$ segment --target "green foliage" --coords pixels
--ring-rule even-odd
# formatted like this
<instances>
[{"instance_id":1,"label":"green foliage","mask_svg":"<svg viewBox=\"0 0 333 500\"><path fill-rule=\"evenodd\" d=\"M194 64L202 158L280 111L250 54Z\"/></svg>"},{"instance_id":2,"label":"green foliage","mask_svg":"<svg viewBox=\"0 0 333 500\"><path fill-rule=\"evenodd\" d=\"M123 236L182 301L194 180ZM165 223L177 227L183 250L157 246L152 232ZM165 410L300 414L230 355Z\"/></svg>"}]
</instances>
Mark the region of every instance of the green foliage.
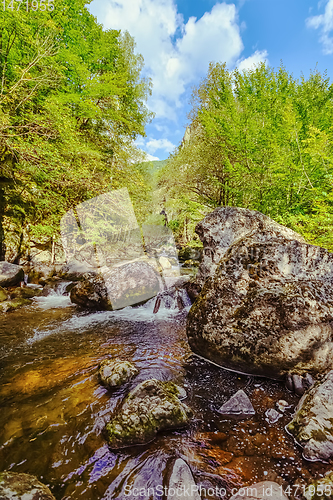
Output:
<instances>
[{"instance_id":1,"label":"green foliage","mask_svg":"<svg viewBox=\"0 0 333 500\"><path fill-rule=\"evenodd\" d=\"M129 186L136 201L145 189L145 174L138 164L143 159L133 145L133 140L139 135L145 135L145 126L152 116L144 104L151 91L151 82L140 77L143 64L142 56L134 54L135 43L129 34L113 30L104 31L87 9L83 0L59 0L53 12L0 11L0 173L3 201L0 205L0 229L13 223L22 228L28 227L32 238L48 237L58 232L60 218L68 209L85 200L113 188Z\"/></svg>"},{"instance_id":2,"label":"green foliage","mask_svg":"<svg viewBox=\"0 0 333 500\"><path fill-rule=\"evenodd\" d=\"M216 207L230 205L255 209L299 231L311 242L333 249L332 226L332 181L333 177L332 160L333 87L326 75L314 70L308 78L294 79L282 66L276 71L263 63L251 70L229 72L224 64L211 64L206 78L193 93L190 129L180 147L169 159L168 165L160 176L159 183L170 204L178 204L177 220L185 221L190 218L190 226L199 213L206 213Z\"/></svg>"}]
</instances>

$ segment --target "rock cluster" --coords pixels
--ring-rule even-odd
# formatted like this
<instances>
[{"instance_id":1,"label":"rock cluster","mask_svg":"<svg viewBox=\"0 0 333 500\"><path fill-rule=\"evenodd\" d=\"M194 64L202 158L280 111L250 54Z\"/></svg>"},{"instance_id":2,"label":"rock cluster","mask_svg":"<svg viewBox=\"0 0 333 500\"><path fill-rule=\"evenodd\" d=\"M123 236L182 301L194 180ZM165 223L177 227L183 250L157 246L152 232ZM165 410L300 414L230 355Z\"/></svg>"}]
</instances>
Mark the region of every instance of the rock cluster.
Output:
<instances>
[{"instance_id":1,"label":"rock cluster","mask_svg":"<svg viewBox=\"0 0 333 500\"><path fill-rule=\"evenodd\" d=\"M38 481L36 477L34 476L22 473L16 473L8 471L0 472L0 496L1 500L17 500L21 499L28 500L55 500L55 498L47 487Z\"/></svg>"}]
</instances>

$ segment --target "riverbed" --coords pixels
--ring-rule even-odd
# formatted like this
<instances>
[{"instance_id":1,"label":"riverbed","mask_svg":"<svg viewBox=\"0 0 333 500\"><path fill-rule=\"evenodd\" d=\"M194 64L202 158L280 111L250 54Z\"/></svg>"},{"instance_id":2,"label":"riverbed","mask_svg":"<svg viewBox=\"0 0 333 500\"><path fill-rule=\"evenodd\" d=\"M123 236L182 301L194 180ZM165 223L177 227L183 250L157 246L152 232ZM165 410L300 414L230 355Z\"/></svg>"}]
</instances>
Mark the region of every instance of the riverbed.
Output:
<instances>
[{"instance_id":1,"label":"riverbed","mask_svg":"<svg viewBox=\"0 0 333 500\"><path fill-rule=\"evenodd\" d=\"M187 342L185 329L188 306L181 311L176 307L161 307L157 314L153 314L154 298L145 305L112 312L83 312L71 304L63 283L48 296L36 299L33 304L2 316L0 328L1 343L0 352L1 373L0 378L0 469L32 474L49 487L57 500L78 499L96 500L131 498L125 494L135 487L151 491L144 498L161 498L157 486L165 484L167 474L174 459L180 456L189 463L197 483L204 488L225 488L227 499L233 489L267 479L277 480L294 488L331 470L333 464L311 463L302 458L302 450L285 431L284 427L291 419L299 398L285 389L283 383L229 372L192 354ZM189 427L178 431L164 432L148 445L129 448L115 452L109 449L103 433L104 426L128 391L140 382L150 378L173 381L185 389L187 396L184 401L195 413ZM139 370L139 375L123 388L110 392L100 384L97 374L99 362L109 357L130 360ZM246 421L222 418L217 409L241 387L248 394L257 414ZM276 423L269 423L265 413L282 399L290 405ZM208 498L219 498L217 493Z\"/></svg>"}]
</instances>

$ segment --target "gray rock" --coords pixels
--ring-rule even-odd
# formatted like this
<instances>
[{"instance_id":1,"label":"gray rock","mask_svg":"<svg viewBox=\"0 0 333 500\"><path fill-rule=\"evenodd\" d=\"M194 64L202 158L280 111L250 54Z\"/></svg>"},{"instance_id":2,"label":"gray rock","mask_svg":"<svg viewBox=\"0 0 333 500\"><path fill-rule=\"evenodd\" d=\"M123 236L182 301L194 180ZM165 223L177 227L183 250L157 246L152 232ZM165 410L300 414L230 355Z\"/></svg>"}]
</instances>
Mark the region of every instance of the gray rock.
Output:
<instances>
[{"instance_id":1,"label":"gray rock","mask_svg":"<svg viewBox=\"0 0 333 500\"><path fill-rule=\"evenodd\" d=\"M86 273L96 274L96 268L85 262L81 262L75 259L73 259L63 266L60 271L59 274L63 279L67 279L73 281L79 281L85 278Z\"/></svg>"},{"instance_id":2,"label":"gray rock","mask_svg":"<svg viewBox=\"0 0 333 500\"><path fill-rule=\"evenodd\" d=\"M123 308L130 305L134 305L143 303L157 294L160 289L160 284L159 275L150 264L143 261L136 261L108 269L106 267L102 269L102 275L94 276L90 276L80 282L71 290L70 295L71 301L83 307L101 310L114 310Z\"/></svg>"},{"instance_id":3,"label":"gray rock","mask_svg":"<svg viewBox=\"0 0 333 500\"><path fill-rule=\"evenodd\" d=\"M265 419L269 424L273 424L277 422L283 415L274 409L273 408L269 408L265 413L266 418Z\"/></svg>"},{"instance_id":4,"label":"gray rock","mask_svg":"<svg viewBox=\"0 0 333 500\"><path fill-rule=\"evenodd\" d=\"M222 405L218 411L223 415L228 416L234 416L240 418L245 418L254 415L255 411L249 398L243 390L239 390L226 402Z\"/></svg>"},{"instance_id":5,"label":"gray rock","mask_svg":"<svg viewBox=\"0 0 333 500\"><path fill-rule=\"evenodd\" d=\"M267 376L271 378L284 378L289 371L302 376L305 372L325 374L333 367L332 321L333 317L333 254L322 248L291 240L282 235L277 236L274 228L242 239L229 248L216 271L214 276L208 279L192 307L187 318L187 333L190 345L193 351L221 365L234 370L250 374Z\"/></svg>"},{"instance_id":6,"label":"gray rock","mask_svg":"<svg viewBox=\"0 0 333 500\"><path fill-rule=\"evenodd\" d=\"M8 287L17 285L21 281L23 281L24 277L24 272L22 267L5 261L0 261L0 287Z\"/></svg>"},{"instance_id":7,"label":"gray rock","mask_svg":"<svg viewBox=\"0 0 333 500\"><path fill-rule=\"evenodd\" d=\"M250 486L246 486L241 488L237 493L230 498L230 500L250 500L254 499L261 500L288 500L288 498L283 492L282 487L278 484L272 481L261 481L263 482L256 483Z\"/></svg>"},{"instance_id":8,"label":"gray rock","mask_svg":"<svg viewBox=\"0 0 333 500\"><path fill-rule=\"evenodd\" d=\"M36 477L28 474L5 471L0 473L0 496L1 500L55 500L55 498L47 487L38 481Z\"/></svg>"},{"instance_id":9,"label":"gray rock","mask_svg":"<svg viewBox=\"0 0 333 500\"><path fill-rule=\"evenodd\" d=\"M264 232L269 231L272 235L279 236L283 236L285 240L296 240L301 242L305 242L304 238L297 233L277 223L260 212L236 207L224 207L216 209L210 213L200 222L196 225L195 232L199 235L204 247L200 266L196 278L196 283L201 286L209 276L213 276L220 261L230 247L236 242L242 238L256 234L259 235Z\"/></svg>"},{"instance_id":10,"label":"gray rock","mask_svg":"<svg viewBox=\"0 0 333 500\"><path fill-rule=\"evenodd\" d=\"M121 406L106 427L107 438L111 449L117 449L133 445L149 443L155 436L157 432L168 429L175 429L184 427L188 424L192 411L178 399L178 388L171 382L163 382L153 379L142 382L131 392L127 396Z\"/></svg>"},{"instance_id":11,"label":"gray rock","mask_svg":"<svg viewBox=\"0 0 333 500\"><path fill-rule=\"evenodd\" d=\"M118 387L129 381L132 377L138 374L138 371L134 365L128 361L106 359L108 360L104 360L100 363L99 374L102 383L108 387L113 388Z\"/></svg>"},{"instance_id":12,"label":"gray rock","mask_svg":"<svg viewBox=\"0 0 333 500\"><path fill-rule=\"evenodd\" d=\"M112 306L108 296L108 294L103 277L99 275L95 276L91 276L87 277L83 281L79 281L70 291L70 301L84 308L92 309L97 310L112 310Z\"/></svg>"},{"instance_id":13,"label":"gray rock","mask_svg":"<svg viewBox=\"0 0 333 500\"><path fill-rule=\"evenodd\" d=\"M179 458L174 462L172 471L168 486L167 500L170 500L174 498L185 498L195 500L200 500L200 496L190 468L187 463L183 460Z\"/></svg>"},{"instance_id":14,"label":"gray rock","mask_svg":"<svg viewBox=\"0 0 333 500\"><path fill-rule=\"evenodd\" d=\"M303 446L303 455L305 459L313 461L323 460L326 461L333 457L333 369L324 378L321 382L318 382L307 391L300 400L293 419L288 425L286 429L292 434L297 442Z\"/></svg>"}]
</instances>

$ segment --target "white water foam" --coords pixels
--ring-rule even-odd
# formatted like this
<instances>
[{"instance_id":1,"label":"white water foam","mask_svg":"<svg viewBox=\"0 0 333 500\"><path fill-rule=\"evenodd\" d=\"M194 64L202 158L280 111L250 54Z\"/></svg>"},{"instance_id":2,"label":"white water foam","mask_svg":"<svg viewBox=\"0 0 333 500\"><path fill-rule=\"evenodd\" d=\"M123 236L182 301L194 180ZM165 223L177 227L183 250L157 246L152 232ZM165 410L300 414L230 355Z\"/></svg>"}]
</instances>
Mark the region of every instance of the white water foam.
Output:
<instances>
[{"instance_id":1,"label":"white water foam","mask_svg":"<svg viewBox=\"0 0 333 500\"><path fill-rule=\"evenodd\" d=\"M34 304L40 308L46 310L46 309L61 308L69 307L73 305L70 300L69 294L66 291L66 287L72 282L68 281L60 282L56 288L57 289L50 289L48 296L40 296L34 298Z\"/></svg>"}]
</instances>

